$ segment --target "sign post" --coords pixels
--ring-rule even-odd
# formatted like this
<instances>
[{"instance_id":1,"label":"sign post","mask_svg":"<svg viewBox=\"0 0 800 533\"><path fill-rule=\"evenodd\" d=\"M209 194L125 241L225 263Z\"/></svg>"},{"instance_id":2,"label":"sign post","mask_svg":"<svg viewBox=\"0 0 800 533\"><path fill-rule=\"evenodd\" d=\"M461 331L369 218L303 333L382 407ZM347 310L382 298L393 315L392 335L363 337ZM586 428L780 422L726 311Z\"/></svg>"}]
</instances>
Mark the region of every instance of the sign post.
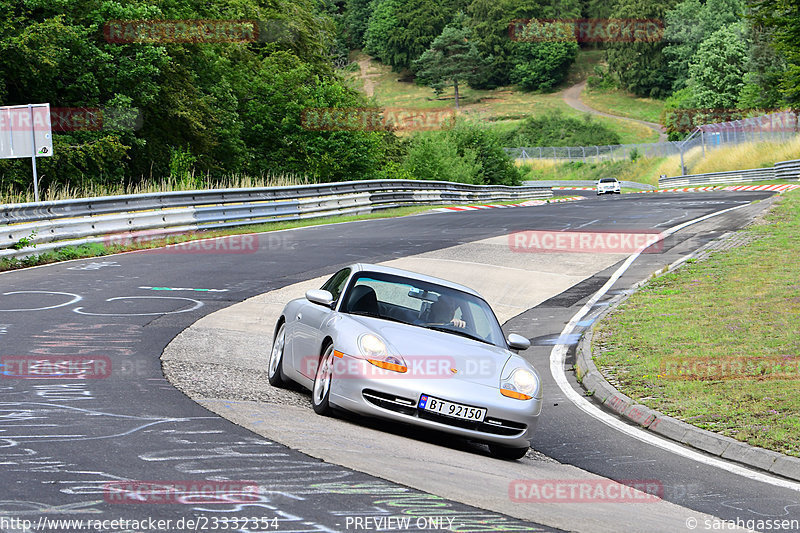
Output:
<instances>
[{"instance_id":1,"label":"sign post","mask_svg":"<svg viewBox=\"0 0 800 533\"><path fill-rule=\"evenodd\" d=\"M20 158L31 157L32 165L34 192L34 197L36 202L40 201L36 161L36 157L49 157L53 155L52 134L49 103L43 104L32 104L0 107L0 158Z\"/></svg>"}]
</instances>

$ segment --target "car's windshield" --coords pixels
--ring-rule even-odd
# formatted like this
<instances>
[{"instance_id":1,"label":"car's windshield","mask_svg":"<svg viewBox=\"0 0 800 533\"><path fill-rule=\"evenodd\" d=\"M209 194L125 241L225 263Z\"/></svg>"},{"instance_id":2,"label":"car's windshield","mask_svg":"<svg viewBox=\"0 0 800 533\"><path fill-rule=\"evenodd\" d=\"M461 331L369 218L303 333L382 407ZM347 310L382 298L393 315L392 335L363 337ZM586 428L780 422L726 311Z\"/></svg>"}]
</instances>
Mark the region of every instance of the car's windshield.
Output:
<instances>
[{"instance_id":1,"label":"car's windshield","mask_svg":"<svg viewBox=\"0 0 800 533\"><path fill-rule=\"evenodd\" d=\"M405 277L382 273L365 272L353 277L341 304L340 312L376 317L470 338L506 348L501 328L489 305L483 300L471 294L436 284Z\"/></svg>"},{"instance_id":2,"label":"car's windshield","mask_svg":"<svg viewBox=\"0 0 800 533\"><path fill-rule=\"evenodd\" d=\"M615 183L617 180L613 178L607 178L603 179L600 179L601 183Z\"/></svg>"}]
</instances>

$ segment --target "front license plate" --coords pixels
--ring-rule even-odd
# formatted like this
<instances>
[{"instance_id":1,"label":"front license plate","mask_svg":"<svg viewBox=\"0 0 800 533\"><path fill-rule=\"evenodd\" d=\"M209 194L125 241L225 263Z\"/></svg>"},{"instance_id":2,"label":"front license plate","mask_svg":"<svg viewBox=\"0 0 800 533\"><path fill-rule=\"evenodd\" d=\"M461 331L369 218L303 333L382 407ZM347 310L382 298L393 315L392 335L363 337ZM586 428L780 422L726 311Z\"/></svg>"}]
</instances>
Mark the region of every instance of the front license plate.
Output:
<instances>
[{"instance_id":1,"label":"front license plate","mask_svg":"<svg viewBox=\"0 0 800 533\"><path fill-rule=\"evenodd\" d=\"M436 398L424 394L420 396L418 407L423 410L437 413L451 417L466 420L483 422L487 410L483 408L472 407L465 405Z\"/></svg>"}]
</instances>

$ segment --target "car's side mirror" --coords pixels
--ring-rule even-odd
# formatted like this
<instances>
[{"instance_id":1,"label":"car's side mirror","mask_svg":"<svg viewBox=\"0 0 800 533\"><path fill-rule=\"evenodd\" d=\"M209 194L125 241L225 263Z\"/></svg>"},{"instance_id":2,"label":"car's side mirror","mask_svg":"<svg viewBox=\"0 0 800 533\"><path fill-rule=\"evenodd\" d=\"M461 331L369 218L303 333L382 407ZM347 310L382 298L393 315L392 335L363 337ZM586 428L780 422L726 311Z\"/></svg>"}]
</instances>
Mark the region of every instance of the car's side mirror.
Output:
<instances>
[{"instance_id":1,"label":"car's side mirror","mask_svg":"<svg viewBox=\"0 0 800 533\"><path fill-rule=\"evenodd\" d=\"M334 301L333 295L329 291L323 290L308 290L305 295L306 299L313 303L319 304L327 307L331 307Z\"/></svg>"},{"instance_id":2,"label":"car's side mirror","mask_svg":"<svg viewBox=\"0 0 800 533\"><path fill-rule=\"evenodd\" d=\"M529 340L523 336L516 334L512 333L508 335L506 340L510 348L516 350L525 350L529 348L531 344Z\"/></svg>"}]
</instances>

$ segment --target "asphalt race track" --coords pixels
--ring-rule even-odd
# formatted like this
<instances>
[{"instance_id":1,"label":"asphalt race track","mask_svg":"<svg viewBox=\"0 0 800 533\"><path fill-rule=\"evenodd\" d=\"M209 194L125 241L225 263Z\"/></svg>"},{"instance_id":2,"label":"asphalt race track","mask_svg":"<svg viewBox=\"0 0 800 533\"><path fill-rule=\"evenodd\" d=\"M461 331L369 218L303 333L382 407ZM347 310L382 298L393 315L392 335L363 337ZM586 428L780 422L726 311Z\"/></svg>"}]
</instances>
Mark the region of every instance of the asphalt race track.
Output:
<instances>
[{"instance_id":1,"label":"asphalt race track","mask_svg":"<svg viewBox=\"0 0 800 533\"><path fill-rule=\"evenodd\" d=\"M187 251L171 248L84 260L0 274L0 354L3 372L0 401L0 531L61 530L40 519L172 520L162 528L129 522L113 531L171 530L312 531L372 530L399 526L386 519L402 515L410 518L413 531L548 531L547 527L461 504L315 459L262 438L207 411L183 395L164 379L159 358L167 343L201 317L259 294L324 274L355 261L379 262L527 229L660 230L700 216L769 196L765 193L718 193L613 196L538 207L433 214L317 227L229 239L230 244ZM543 372L546 401L535 449L557 460L615 480L656 479L664 485L664 499L726 520L800 518L800 500L795 490L750 480L717 468L691 461L620 434L579 411L562 396L546 370L550 350L564 325L583 303L609 276L614 267L513 319L507 326L530 331L535 345L525 353ZM745 222L736 212L713 219L669 239L662 254L644 255L614 288L620 291L654 270ZM33 372L27 363L45 356L77 356L93 366L88 379L21 379L14 376ZM213 480L217 496L227 491L226 501L187 501L174 494L136 496L137 487L172 481L178 484L191 480ZM257 495L242 489L259 486Z\"/></svg>"}]
</instances>

